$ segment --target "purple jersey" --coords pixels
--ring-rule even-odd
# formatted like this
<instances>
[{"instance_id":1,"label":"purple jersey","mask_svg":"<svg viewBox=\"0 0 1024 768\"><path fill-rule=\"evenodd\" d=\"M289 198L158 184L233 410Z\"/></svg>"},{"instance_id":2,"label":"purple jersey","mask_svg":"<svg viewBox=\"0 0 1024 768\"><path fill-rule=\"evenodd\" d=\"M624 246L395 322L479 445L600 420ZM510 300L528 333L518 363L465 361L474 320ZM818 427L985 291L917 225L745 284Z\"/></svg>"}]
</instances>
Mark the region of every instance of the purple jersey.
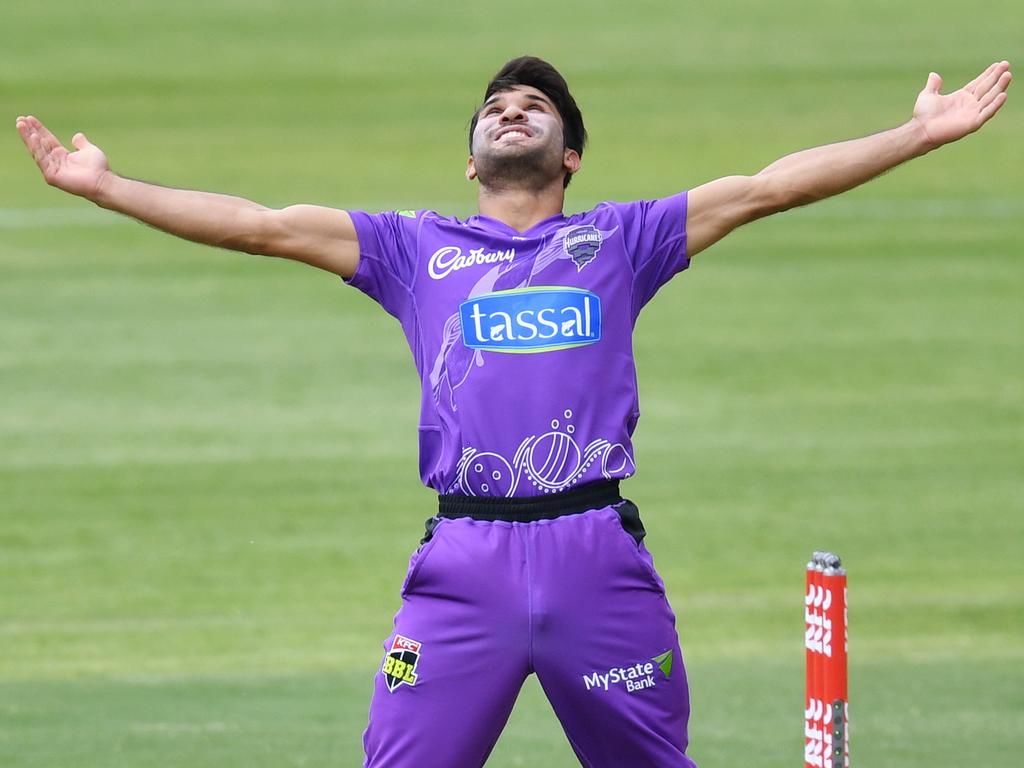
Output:
<instances>
[{"instance_id":1,"label":"purple jersey","mask_svg":"<svg viewBox=\"0 0 1024 768\"><path fill-rule=\"evenodd\" d=\"M423 482L440 493L485 496L531 496L560 491L597 480L628 477L636 471L631 440L639 412L631 333L640 309L671 276L686 268L686 192L662 200L603 204L588 212L550 217L521 234L500 221L477 215L463 221L429 212L351 213L360 244L360 262L351 282L401 321L421 378L420 471Z\"/></svg>"}]
</instances>

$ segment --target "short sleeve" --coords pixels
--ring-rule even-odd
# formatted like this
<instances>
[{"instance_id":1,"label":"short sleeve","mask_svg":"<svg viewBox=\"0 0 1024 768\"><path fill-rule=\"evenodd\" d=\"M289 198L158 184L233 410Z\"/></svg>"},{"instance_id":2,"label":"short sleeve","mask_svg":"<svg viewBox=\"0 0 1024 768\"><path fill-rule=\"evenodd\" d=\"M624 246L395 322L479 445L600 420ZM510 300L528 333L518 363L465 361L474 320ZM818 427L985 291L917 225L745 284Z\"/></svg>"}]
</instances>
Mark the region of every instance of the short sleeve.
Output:
<instances>
[{"instance_id":1,"label":"short sleeve","mask_svg":"<svg viewBox=\"0 0 1024 768\"><path fill-rule=\"evenodd\" d=\"M350 215L356 230L359 246L359 262L355 273L347 282L378 302L385 310L401 320L411 305L411 288L415 276L417 232L421 217L391 211L374 214L353 210Z\"/></svg>"},{"instance_id":2,"label":"short sleeve","mask_svg":"<svg viewBox=\"0 0 1024 768\"><path fill-rule=\"evenodd\" d=\"M661 287L675 275L689 266L686 244L687 191L665 198L614 204L622 222L624 242L634 270L634 314L649 301Z\"/></svg>"}]
</instances>

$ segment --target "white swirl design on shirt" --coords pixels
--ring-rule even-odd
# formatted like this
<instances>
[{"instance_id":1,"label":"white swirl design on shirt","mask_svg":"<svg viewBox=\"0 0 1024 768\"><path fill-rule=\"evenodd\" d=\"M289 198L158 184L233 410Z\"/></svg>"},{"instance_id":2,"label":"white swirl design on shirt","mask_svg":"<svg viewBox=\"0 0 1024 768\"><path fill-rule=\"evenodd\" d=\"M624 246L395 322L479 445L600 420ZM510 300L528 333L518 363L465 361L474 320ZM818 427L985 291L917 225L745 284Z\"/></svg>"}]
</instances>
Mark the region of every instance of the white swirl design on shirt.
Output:
<instances>
[{"instance_id":1,"label":"white swirl design on shirt","mask_svg":"<svg viewBox=\"0 0 1024 768\"><path fill-rule=\"evenodd\" d=\"M566 490L588 479L587 475L600 474L601 478L629 477L635 469L635 463L626 448L620 443L613 444L602 438L594 439L582 449L573 436L576 428L569 421L573 415L571 410L566 409L563 414L566 420L564 425L557 419L551 421L551 430L540 435L531 435L522 440L512 460L492 451L482 451L472 447L465 447L457 467L455 480L447 492L475 496L514 497L522 481L529 482L544 494Z\"/></svg>"},{"instance_id":2,"label":"white swirl design on shirt","mask_svg":"<svg viewBox=\"0 0 1024 768\"><path fill-rule=\"evenodd\" d=\"M486 261L478 262L474 255L472 263L491 263L488 259L493 257L495 264L470 288L468 299L492 292L532 286L535 277L557 261L574 258L563 246L565 235L581 227L575 224L558 228L532 259L520 257L516 262L514 249L483 253L482 249L471 249L470 255L481 253ZM484 365L485 359L480 350L467 349L462 342L461 326L458 311L448 318L443 327L441 345L434 359L429 376L433 398L438 405L447 396L447 405L454 411L459 410L453 392L466 381L474 369ZM470 258L461 256L461 249L454 246L445 246L432 255L427 268L432 278L439 279L454 270L470 266L468 262L458 262L460 266L454 266L457 260ZM618 231L618 226L606 231L593 228L603 242ZM582 268L577 262L577 271Z\"/></svg>"}]
</instances>

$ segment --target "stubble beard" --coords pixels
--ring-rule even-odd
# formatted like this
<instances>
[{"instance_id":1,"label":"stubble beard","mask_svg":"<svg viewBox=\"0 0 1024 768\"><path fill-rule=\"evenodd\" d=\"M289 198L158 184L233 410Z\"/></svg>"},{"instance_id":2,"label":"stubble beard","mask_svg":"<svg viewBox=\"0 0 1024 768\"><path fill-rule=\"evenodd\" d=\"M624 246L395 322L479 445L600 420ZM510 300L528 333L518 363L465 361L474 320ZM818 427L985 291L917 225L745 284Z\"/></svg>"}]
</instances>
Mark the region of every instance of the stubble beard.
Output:
<instances>
[{"instance_id":1,"label":"stubble beard","mask_svg":"<svg viewBox=\"0 0 1024 768\"><path fill-rule=\"evenodd\" d=\"M474 164L479 181L482 186L494 192L502 192L512 190L538 191L546 188L552 184L553 180L560 180L564 172L561 159L562 152L549 145L540 145L532 147L490 148L474 155Z\"/></svg>"}]
</instances>

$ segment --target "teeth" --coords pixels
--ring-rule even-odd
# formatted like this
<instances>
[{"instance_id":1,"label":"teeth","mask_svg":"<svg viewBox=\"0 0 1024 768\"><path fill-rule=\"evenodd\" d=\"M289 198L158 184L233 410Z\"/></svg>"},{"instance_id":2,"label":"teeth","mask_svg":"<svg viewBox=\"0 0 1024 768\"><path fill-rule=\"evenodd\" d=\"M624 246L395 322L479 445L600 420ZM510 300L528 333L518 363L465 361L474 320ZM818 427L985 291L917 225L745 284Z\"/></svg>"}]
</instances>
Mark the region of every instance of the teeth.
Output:
<instances>
[{"instance_id":1,"label":"teeth","mask_svg":"<svg viewBox=\"0 0 1024 768\"><path fill-rule=\"evenodd\" d=\"M513 130L506 133L500 138L517 137L527 137L527 134L521 131Z\"/></svg>"}]
</instances>

